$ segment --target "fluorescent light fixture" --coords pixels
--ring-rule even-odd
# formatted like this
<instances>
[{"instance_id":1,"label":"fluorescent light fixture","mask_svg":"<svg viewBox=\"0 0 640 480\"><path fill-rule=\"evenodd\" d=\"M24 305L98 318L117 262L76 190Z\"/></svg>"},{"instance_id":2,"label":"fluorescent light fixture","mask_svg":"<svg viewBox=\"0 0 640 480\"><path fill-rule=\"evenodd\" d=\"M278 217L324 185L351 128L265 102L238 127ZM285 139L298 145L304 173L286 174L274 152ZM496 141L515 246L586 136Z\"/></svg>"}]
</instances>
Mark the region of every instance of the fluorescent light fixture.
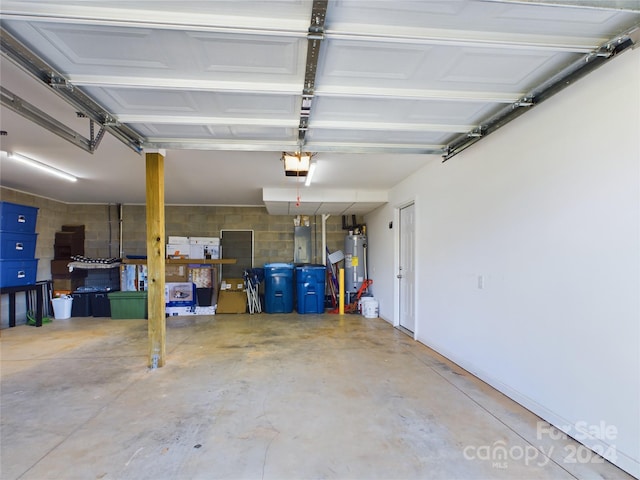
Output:
<instances>
[{"instance_id":1,"label":"fluorescent light fixture","mask_svg":"<svg viewBox=\"0 0 640 480\"><path fill-rule=\"evenodd\" d=\"M76 182L77 178L70 174L58 169L38 161L24 155L12 152L8 152L8 158L12 159L34 168L41 170L52 175L57 176L72 182Z\"/></svg>"},{"instance_id":2,"label":"fluorescent light fixture","mask_svg":"<svg viewBox=\"0 0 640 480\"><path fill-rule=\"evenodd\" d=\"M312 178L317 167L317 163L315 161L310 164L308 172L306 177L305 184L306 187L310 186L312 179Z\"/></svg>"},{"instance_id":3,"label":"fluorescent light fixture","mask_svg":"<svg viewBox=\"0 0 640 480\"><path fill-rule=\"evenodd\" d=\"M299 152L293 153L283 152L282 159L284 163L285 175L288 176L306 176L309 170L312 154L308 152Z\"/></svg>"}]
</instances>

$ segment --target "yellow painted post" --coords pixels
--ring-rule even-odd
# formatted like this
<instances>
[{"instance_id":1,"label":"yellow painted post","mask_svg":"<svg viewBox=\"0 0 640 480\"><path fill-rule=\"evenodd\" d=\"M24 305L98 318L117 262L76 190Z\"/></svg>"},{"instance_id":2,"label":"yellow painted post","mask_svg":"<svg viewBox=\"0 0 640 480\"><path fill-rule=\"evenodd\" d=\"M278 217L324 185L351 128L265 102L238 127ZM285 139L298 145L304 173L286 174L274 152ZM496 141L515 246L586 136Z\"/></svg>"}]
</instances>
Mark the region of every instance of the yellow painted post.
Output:
<instances>
[{"instance_id":1,"label":"yellow painted post","mask_svg":"<svg viewBox=\"0 0 640 480\"><path fill-rule=\"evenodd\" d=\"M344 268L340 268L339 271L339 313L340 315L344 315L345 311L344 298Z\"/></svg>"},{"instance_id":2,"label":"yellow painted post","mask_svg":"<svg viewBox=\"0 0 640 480\"><path fill-rule=\"evenodd\" d=\"M164 161L165 151L159 151L146 153L146 216L148 287L148 327L149 349L149 368L163 367L165 363L166 324L165 313L165 248Z\"/></svg>"}]
</instances>

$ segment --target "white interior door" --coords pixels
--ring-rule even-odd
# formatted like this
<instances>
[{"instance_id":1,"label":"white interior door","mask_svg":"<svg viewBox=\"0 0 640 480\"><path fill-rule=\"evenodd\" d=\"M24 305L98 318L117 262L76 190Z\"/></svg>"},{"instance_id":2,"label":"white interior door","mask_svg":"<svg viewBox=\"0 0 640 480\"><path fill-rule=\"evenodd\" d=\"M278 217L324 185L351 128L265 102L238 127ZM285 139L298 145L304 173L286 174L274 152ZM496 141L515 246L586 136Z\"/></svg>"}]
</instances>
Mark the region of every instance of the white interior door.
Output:
<instances>
[{"instance_id":1,"label":"white interior door","mask_svg":"<svg viewBox=\"0 0 640 480\"><path fill-rule=\"evenodd\" d=\"M415 261L415 207L413 203L408 206L401 208L399 217L400 229L399 270L397 276L399 280L399 326L411 332L415 332L415 271L414 267Z\"/></svg>"}]
</instances>

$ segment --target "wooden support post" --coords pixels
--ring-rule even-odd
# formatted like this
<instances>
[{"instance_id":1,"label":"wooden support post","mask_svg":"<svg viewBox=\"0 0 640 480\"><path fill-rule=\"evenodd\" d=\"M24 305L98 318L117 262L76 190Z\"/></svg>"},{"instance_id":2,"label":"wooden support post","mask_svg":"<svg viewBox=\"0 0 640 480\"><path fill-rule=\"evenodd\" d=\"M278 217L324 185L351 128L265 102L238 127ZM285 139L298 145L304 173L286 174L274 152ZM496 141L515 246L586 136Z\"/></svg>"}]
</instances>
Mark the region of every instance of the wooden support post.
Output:
<instances>
[{"instance_id":1,"label":"wooden support post","mask_svg":"<svg viewBox=\"0 0 640 480\"><path fill-rule=\"evenodd\" d=\"M165 247L164 162L164 150L154 152L146 152L146 215L148 286L148 325L149 347L149 368L163 367L165 363L166 322L165 313Z\"/></svg>"}]
</instances>

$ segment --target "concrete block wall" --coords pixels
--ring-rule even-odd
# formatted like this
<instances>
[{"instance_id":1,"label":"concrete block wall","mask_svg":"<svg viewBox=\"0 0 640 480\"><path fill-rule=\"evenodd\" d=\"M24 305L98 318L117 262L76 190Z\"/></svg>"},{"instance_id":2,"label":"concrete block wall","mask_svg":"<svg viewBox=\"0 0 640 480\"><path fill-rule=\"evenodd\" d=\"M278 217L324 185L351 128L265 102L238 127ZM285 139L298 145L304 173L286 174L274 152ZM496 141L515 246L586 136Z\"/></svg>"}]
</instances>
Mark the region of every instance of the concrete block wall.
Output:
<instances>
[{"instance_id":1,"label":"concrete block wall","mask_svg":"<svg viewBox=\"0 0 640 480\"><path fill-rule=\"evenodd\" d=\"M165 232L167 236L205 236L220 237L221 230L254 230L254 266L258 267L270 262L293 262L294 244L294 216L281 216L269 215L264 207L196 206L166 206L165 211ZM124 255L146 255L146 230L145 207L125 205L123 209L123 245ZM345 232L341 228L341 217L335 216L327 219L327 245L330 251L343 250ZM322 263L321 217L310 217L310 224L312 231L312 246L316 263Z\"/></svg>"},{"instance_id":2,"label":"concrete block wall","mask_svg":"<svg viewBox=\"0 0 640 480\"><path fill-rule=\"evenodd\" d=\"M119 257L119 238L118 209L116 205L92 204L69 204L69 216L68 221L64 224L73 225L85 225L85 236L84 251L86 257L100 258Z\"/></svg>"},{"instance_id":3,"label":"concrete block wall","mask_svg":"<svg viewBox=\"0 0 640 480\"><path fill-rule=\"evenodd\" d=\"M293 261L294 247L294 216L281 216L269 215L264 207L200 206L165 206L165 221L166 235L185 236L208 236L219 237L221 230L254 230L254 267L260 267L267 263ZM36 258L39 258L37 280L51 280L50 262L54 255L55 234L64 225L85 225L85 256L98 258L120 257L120 206L115 204L68 204L0 187L0 200L37 207L38 209ZM146 255L146 209L144 205L122 205L122 255ZM347 232L342 229L342 217L330 216L326 221L327 243L329 251L344 250L344 238ZM312 231L312 250L314 254L314 263L322 263L322 220L320 216L310 216L309 220ZM0 306L0 328L8 326L8 297L3 294ZM16 296L16 313L17 323L24 323L26 311L22 293Z\"/></svg>"},{"instance_id":4,"label":"concrete block wall","mask_svg":"<svg viewBox=\"0 0 640 480\"><path fill-rule=\"evenodd\" d=\"M284 215L269 215L264 207L202 206L165 206L165 227L167 236L210 236L219 237L221 230L254 230L254 265L259 266L273 262L293 262L294 242L294 216ZM0 194L1 200L39 207L37 228L38 236L36 257L40 259L37 280L50 279L50 262L54 253L55 232L60 231L62 225L85 225L85 256L99 258L120 257L120 207L115 204L68 204L27 194L2 187ZM146 255L146 209L144 205L122 205L122 255ZM344 238L347 232L342 229L342 217L330 216L326 221L327 245L331 252L344 249ZM315 263L322 263L322 220L320 216L310 216L309 220L312 231L312 246Z\"/></svg>"}]
</instances>

